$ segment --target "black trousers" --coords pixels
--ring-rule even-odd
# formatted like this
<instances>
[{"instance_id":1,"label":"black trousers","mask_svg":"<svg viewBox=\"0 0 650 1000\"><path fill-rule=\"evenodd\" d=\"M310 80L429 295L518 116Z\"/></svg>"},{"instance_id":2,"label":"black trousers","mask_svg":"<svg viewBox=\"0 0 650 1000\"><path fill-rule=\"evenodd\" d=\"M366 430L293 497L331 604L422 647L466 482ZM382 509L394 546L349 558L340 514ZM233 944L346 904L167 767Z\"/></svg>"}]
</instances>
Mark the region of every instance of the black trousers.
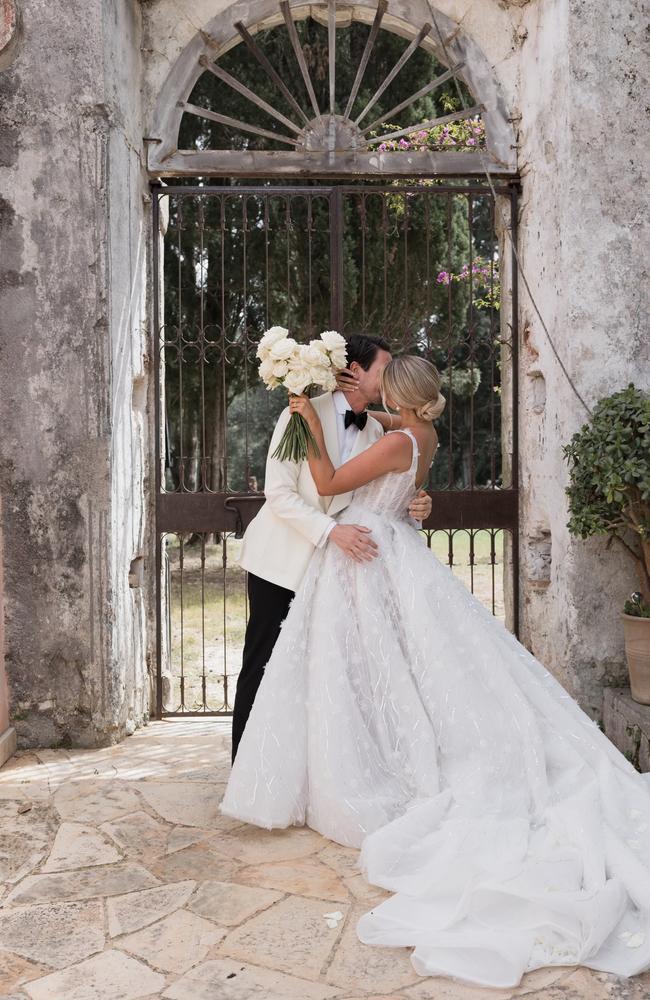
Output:
<instances>
[{"instance_id":1,"label":"black trousers","mask_svg":"<svg viewBox=\"0 0 650 1000\"><path fill-rule=\"evenodd\" d=\"M233 762L265 668L278 637L282 623L287 614L294 592L248 573L249 618L246 630L241 671L238 678L233 712L232 735L232 758Z\"/></svg>"}]
</instances>

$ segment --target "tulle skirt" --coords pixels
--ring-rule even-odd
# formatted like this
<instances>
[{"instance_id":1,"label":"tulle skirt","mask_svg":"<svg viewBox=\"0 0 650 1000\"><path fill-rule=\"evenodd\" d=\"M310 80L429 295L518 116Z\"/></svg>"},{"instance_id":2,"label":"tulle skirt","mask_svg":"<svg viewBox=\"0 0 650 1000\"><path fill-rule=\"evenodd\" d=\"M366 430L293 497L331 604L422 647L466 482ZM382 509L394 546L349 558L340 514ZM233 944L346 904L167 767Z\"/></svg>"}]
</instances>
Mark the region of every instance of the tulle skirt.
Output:
<instances>
[{"instance_id":1,"label":"tulle skirt","mask_svg":"<svg viewBox=\"0 0 650 1000\"><path fill-rule=\"evenodd\" d=\"M357 921L358 938L367 945L412 947L411 962L421 976L443 976L491 987L516 987L525 972L547 965L580 965L629 977L650 967L650 775L640 775L546 668L505 628L425 546L421 537L406 521L389 520L354 502L339 519L371 526L380 555L370 563L354 564L333 545L316 551L285 621L255 699L220 808L224 814L270 829L305 824L340 844L360 849L358 865L368 881L394 894Z\"/></svg>"}]
</instances>

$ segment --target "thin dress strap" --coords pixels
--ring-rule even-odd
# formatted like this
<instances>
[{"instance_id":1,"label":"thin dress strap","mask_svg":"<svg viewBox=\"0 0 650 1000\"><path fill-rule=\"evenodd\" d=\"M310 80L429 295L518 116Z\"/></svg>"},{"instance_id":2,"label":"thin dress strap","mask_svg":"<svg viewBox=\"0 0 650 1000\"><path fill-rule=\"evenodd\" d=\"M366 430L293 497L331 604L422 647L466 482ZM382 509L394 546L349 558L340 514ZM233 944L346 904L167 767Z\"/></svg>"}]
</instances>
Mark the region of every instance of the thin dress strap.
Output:
<instances>
[{"instance_id":1,"label":"thin dress strap","mask_svg":"<svg viewBox=\"0 0 650 1000\"><path fill-rule=\"evenodd\" d=\"M391 433L403 433L408 435L411 439L413 448L411 465L409 471L412 471L416 467L419 456L419 448L417 440L415 436L411 430L407 428L397 428Z\"/></svg>"}]
</instances>

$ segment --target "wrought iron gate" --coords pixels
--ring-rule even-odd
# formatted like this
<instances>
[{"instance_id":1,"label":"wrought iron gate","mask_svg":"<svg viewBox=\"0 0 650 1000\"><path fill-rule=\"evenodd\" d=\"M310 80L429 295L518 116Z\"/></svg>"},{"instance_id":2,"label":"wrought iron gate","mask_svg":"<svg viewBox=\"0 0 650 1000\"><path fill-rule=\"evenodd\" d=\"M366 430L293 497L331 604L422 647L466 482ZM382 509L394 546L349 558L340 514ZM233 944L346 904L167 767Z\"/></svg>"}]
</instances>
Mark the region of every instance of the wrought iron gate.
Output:
<instances>
[{"instance_id":1,"label":"wrought iron gate","mask_svg":"<svg viewBox=\"0 0 650 1000\"><path fill-rule=\"evenodd\" d=\"M263 502L264 461L273 425L286 400L281 391L269 394L257 379L256 345L265 327L285 325L301 341L328 329L382 335L397 353L416 352L432 359L442 373L447 406L439 425L440 445L428 485L434 510L424 529L428 544L518 633L517 310L516 268L500 257L492 193L482 184L453 179L444 183L260 186L153 185L154 262L157 585L157 715L231 715L247 612L244 574L236 564L239 538ZM516 238L516 182L495 188Z\"/></svg>"}]
</instances>

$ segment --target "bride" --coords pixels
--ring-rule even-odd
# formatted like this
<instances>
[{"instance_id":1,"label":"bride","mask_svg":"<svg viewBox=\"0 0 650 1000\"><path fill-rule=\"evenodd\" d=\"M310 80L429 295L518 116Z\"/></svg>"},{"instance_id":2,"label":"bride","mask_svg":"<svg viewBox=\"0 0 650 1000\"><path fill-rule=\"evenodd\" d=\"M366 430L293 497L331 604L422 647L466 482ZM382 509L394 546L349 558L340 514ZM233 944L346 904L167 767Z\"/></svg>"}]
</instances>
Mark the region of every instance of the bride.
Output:
<instances>
[{"instance_id":1,"label":"bride","mask_svg":"<svg viewBox=\"0 0 650 1000\"><path fill-rule=\"evenodd\" d=\"M270 829L305 824L340 844L361 849L357 864L369 882L394 893L359 919L356 933L364 944L412 947L411 962L420 975L443 976L489 987L516 987L525 972L548 965L582 965L628 977L650 968L650 785L549 672L426 547L407 515L408 502L425 479L438 442L432 421L444 406L437 369L419 357L398 357L384 368L381 381L384 404L399 411L402 425L336 470L327 454L320 420L306 396L291 397L290 410L303 414L314 434L321 457L309 454L310 469L321 496L356 491L339 521L369 526L380 552L372 561L352 562L333 545L315 551L268 663L219 808L223 814Z\"/></svg>"}]
</instances>

